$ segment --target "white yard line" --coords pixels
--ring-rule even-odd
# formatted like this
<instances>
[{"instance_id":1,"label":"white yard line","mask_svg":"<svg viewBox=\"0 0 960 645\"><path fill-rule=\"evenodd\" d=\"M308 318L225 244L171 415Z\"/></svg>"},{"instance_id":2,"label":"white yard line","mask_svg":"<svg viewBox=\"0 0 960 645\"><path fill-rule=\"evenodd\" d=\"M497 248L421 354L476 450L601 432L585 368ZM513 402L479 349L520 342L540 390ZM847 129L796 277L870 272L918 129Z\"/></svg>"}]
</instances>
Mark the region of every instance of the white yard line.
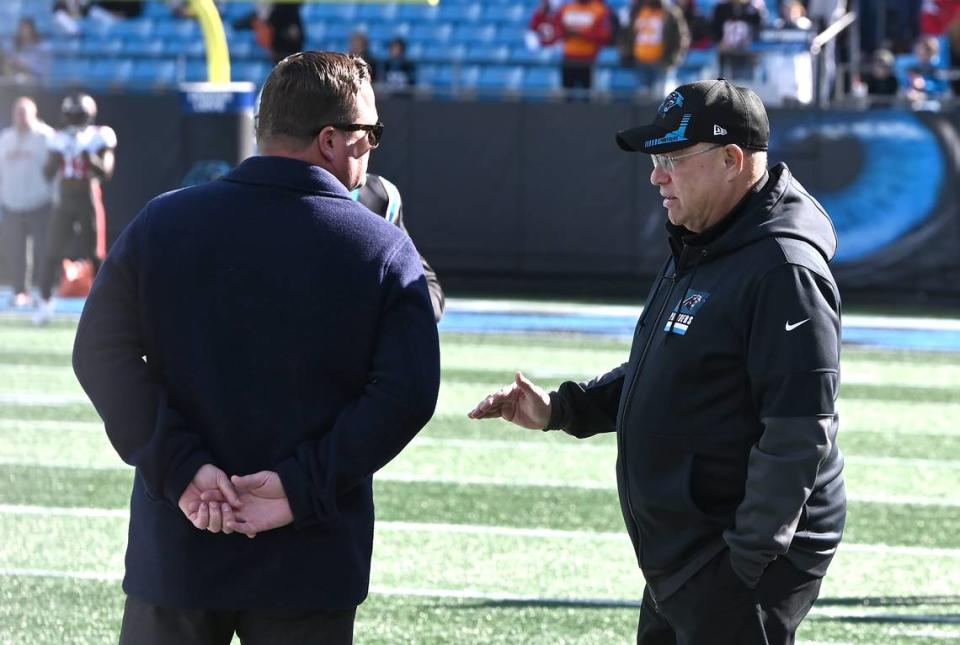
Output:
<instances>
[{"instance_id":1,"label":"white yard line","mask_svg":"<svg viewBox=\"0 0 960 645\"><path fill-rule=\"evenodd\" d=\"M384 585L370 585L369 592L374 595L397 597L412 597L463 600L510 604L571 607L592 607L636 610L640 605L639 600L619 598L569 597L548 597L531 594L520 594L470 589L454 589L388 586ZM923 614L903 614L880 612L870 609L825 607L815 606L810 613L813 617L822 616L836 620L869 618L875 621L886 621L891 623L934 624L960 624L960 618L951 615ZM123 575L119 572L70 571L24 568L0 568L0 576L34 577L115 582L122 580ZM799 645L852 645L841 641L801 641ZM937 638L952 639L956 636L948 632L937 632Z\"/></svg>"},{"instance_id":2,"label":"white yard line","mask_svg":"<svg viewBox=\"0 0 960 645\"><path fill-rule=\"evenodd\" d=\"M467 524L391 521L376 521L376 531L405 533L418 532L434 534L467 535L587 541L604 541L625 542L629 539L625 531L612 532L581 530L570 530L543 528L528 528ZM129 516L128 510L84 507L48 507L32 505L0 504L0 515L24 515L50 517L125 519ZM947 558L960 558L960 548L945 548L874 544L853 544L841 543L840 550L844 552Z\"/></svg>"}]
</instances>

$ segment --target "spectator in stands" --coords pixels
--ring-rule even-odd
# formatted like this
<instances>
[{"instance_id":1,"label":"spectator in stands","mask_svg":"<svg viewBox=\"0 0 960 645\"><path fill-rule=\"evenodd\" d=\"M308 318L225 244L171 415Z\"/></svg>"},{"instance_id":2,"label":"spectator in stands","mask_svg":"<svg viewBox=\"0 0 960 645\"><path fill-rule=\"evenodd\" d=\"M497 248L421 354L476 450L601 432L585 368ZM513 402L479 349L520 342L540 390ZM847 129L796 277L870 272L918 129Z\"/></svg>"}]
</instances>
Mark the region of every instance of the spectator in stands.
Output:
<instances>
[{"instance_id":1,"label":"spectator in stands","mask_svg":"<svg viewBox=\"0 0 960 645\"><path fill-rule=\"evenodd\" d=\"M68 35L75 36L80 34L80 25L79 21L86 16L89 9L89 4L88 0L56 0L52 9L54 17L54 23L59 30Z\"/></svg>"},{"instance_id":2,"label":"spectator in stands","mask_svg":"<svg viewBox=\"0 0 960 645\"><path fill-rule=\"evenodd\" d=\"M946 35L949 43L950 66L955 74L960 67L960 0L927 0L923 5L920 21L921 33L925 35L939 36ZM953 95L960 95L960 77L954 76L951 85Z\"/></svg>"},{"instance_id":3,"label":"spectator in stands","mask_svg":"<svg viewBox=\"0 0 960 645\"><path fill-rule=\"evenodd\" d=\"M32 240L33 284L40 282L38 274L44 264L52 197L52 184L43 172L48 156L49 143L54 133L53 129L38 119L36 102L26 97L20 97L14 104L12 116L13 125L0 133L0 207L2 214L4 254L7 259L13 282L13 305L19 307L27 306L32 302L26 283L27 258L27 240Z\"/></svg>"},{"instance_id":4,"label":"spectator in stands","mask_svg":"<svg viewBox=\"0 0 960 645\"><path fill-rule=\"evenodd\" d=\"M406 58L406 41L399 36L390 41L388 48L388 58L383 62L381 78L382 86L388 91L394 94L407 92L416 85L416 68L413 62Z\"/></svg>"},{"instance_id":5,"label":"spectator in stands","mask_svg":"<svg viewBox=\"0 0 960 645\"><path fill-rule=\"evenodd\" d=\"M563 40L564 54L562 69L562 85L567 90L587 91L592 88L594 63L602 47L611 43L612 30L611 12L603 0L574 0L561 8L559 20L559 37Z\"/></svg>"},{"instance_id":6,"label":"spectator in stands","mask_svg":"<svg viewBox=\"0 0 960 645\"><path fill-rule=\"evenodd\" d=\"M677 0L673 3L682 11L690 33L690 49L706 49L712 46L711 29L710 23L700 12L697 7L696 0Z\"/></svg>"},{"instance_id":7,"label":"spectator in stands","mask_svg":"<svg viewBox=\"0 0 960 645\"><path fill-rule=\"evenodd\" d=\"M41 38L33 19L28 17L22 17L19 22L12 44L12 49L4 54L2 68L3 75L29 79L36 79L45 77L51 62L51 55L49 44Z\"/></svg>"},{"instance_id":8,"label":"spectator in stands","mask_svg":"<svg viewBox=\"0 0 960 645\"><path fill-rule=\"evenodd\" d=\"M557 0L542 0L530 18L525 39L528 49L535 50L554 46L558 42L559 34L559 28L558 23L560 15L558 8L559 4Z\"/></svg>"},{"instance_id":9,"label":"spectator in stands","mask_svg":"<svg viewBox=\"0 0 960 645\"><path fill-rule=\"evenodd\" d=\"M766 10L762 0L725 0L715 6L712 22L713 37L717 44L721 75L733 79L752 79L757 60L756 54L751 48L765 19Z\"/></svg>"},{"instance_id":10,"label":"spectator in stands","mask_svg":"<svg viewBox=\"0 0 960 645\"><path fill-rule=\"evenodd\" d=\"M813 30L814 26L812 20L807 16L807 12L803 4L798 0L786 0L780 4L780 16L774 21L774 26L779 29L806 31Z\"/></svg>"},{"instance_id":11,"label":"spectator in stands","mask_svg":"<svg viewBox=\"0 0 960 645\"><path fill-rule=\"evenodd\" d=\"M895 59L893 53L886 49L879 49L874 52L872 64L870 70L863 76L862 81L865 86L867 94L871 97L895 97L899 92L899 82L893 68Z\"/></svg>"},{"instance_id":12,"label":"spectator in stands","mask_svg":"<svg viewBox=\"0 0 960 645\"><path fill-rule=\"evenodd\" d=\"M366 32L358 30L351 33L349 37L347 53L361 58L368 63L371 70L372 80L377 81L381 80L381 74L380 65L374 59L370 49L369 40Z\"/></svg>"},{"instance_id":13,"label":"spectator in stands","mask_svg":"<svg viewBox=\"0 0 960 645\"><path fill-rule=\"evenodd\" d=\"M906 97L913 102L920 102L930 100L937 100L945 98L949 92L949 87L942 69L938 66L940 50L939 38L931 36L922 36L917 41L914 50L917 62L907 70L908 85L906 89Z\"/></svg>"},{"instance_id":14,"label":"spectator in stands","mask_svg":"<svg viewBox=\"0 0 960 645\"><path fill-rule=\"evenodd\" d=\"M232 23L235 29L253 29L257 43L264 49L275 64L292 54L302 51L305 38L305 32L300 13L302 2L298 1L289 2L259 2L255 11Z\"/></svg>"},{"instance_id":15,"label":"spectator in stands","mask_svg":"<svg viewBox=\"0 0 960 645\"><path fill-rule=\"evenodd\" d=\"M823 30L838 19L843 16L846 10L847 0L807 0L806 7L806 14L813 24L813 28L819 32Z\"/></svg>"},{"instance_id":16,"label":"spectator in stands","mask_svg":"<svg viewBox=\"0 0 960 645\"><path fill-rule=\"evenodd\" d=\"M142 15L145 3L141 0L101 0L93 3L96 6L101 10L110 14L116 19L126 19L138 17Z\"/></svg>"},{"instance_id":17,"label":"spectator in stands","mask_svg":"<svg viewBox=\"0 0 960 645\"><path fill-rule=\"evenodd\" d=\"M640 75L639 83L647 92L660 98L665 94L665 85L675 86L674 78L670 78L675 67L683 60L689 48L690 36L682 11L667 0L634 0L630 7L625 9L622 17L621 60L625 66L635 66Z\"/></svg>"}]
</instances>

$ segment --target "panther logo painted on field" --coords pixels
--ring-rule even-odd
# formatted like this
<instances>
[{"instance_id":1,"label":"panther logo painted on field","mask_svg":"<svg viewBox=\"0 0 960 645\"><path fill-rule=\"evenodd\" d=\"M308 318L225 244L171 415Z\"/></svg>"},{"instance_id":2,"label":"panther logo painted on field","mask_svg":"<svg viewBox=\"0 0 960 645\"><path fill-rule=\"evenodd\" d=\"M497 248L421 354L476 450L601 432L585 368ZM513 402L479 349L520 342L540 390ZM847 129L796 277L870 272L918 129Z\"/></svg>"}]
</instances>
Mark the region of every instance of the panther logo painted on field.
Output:
<instances>
[{"instance_id":1,"label":"panther logo painted on field","mask_svg":"<svg viewBox=\"0 0 960 645\"><path fill-rule=\"evenodd\" d=\"M660 106L658 110L658 114L660 118L665 118L666 114L674 107L683 107L685 100L679 92L675 91L668 95L667 97Z\"/></svg>"},{"instance_id":2,"label":"panther logo painted on field","mask_svg":"<svg viewBox=\"0 0 960 645\"><path fill-rule=\"evenodd\" d=\"M698 294L692 295L683 300L681 304L681 309L692 309L703 300L702 296Z\"/></svg>"}]
</instances>

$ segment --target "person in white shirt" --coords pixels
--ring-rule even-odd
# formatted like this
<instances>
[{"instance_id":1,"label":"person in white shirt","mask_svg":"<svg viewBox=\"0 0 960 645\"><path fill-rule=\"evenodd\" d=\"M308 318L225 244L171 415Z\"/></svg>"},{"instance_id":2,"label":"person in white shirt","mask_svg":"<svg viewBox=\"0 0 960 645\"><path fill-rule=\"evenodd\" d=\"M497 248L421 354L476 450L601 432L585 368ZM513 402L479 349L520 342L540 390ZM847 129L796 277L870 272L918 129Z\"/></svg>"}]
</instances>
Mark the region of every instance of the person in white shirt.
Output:
<instances>
[{"instance_id":1,"label":"person in white shirt","mask_svg":"<svg viewBox=\"0 0 960 645\"><path fill-rule=\"evenodd\" d=\"M26 281L28 264L27 242L32 239L32 283L38 283L40 269L45 263L45 249L51 212L52 184L43 171L48 158L48 145L54 133L53 129L39 119L36 103L28 97L20 97L15 101L12 112L12 125L0 133L0 206L3 212L3 229L4 255L8 260L13 289L13 305L19 307L29 306L31 300Z\"/></svg>"}]
</instances>

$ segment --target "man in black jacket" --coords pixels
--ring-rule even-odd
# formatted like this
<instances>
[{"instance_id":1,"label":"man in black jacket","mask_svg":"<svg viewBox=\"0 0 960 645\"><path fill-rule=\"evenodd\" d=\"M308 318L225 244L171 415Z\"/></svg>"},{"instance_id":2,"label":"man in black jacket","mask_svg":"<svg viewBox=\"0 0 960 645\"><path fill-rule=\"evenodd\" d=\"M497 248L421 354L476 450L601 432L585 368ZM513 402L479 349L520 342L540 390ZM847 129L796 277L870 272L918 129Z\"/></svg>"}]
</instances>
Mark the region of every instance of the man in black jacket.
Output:
<instances>
[{"instance_id":1,"label":"man in black jacket","mask_svg":"<svg viewBox=\"0 0 960 645\"><path fill-rule=\"evenodd\" d=\"M561 429L578 438L616 430L618 439L617 477L623 515L646 581L638 632L638 644L788 644L813 602L842 535L846 506L835 404L839 388L840 298L828 265L836 250L837 239L828 215L781 163L767 170L768 119L762 103L752 91L718 80L682 85L661 104L654 124L619 132L616 140L623 149L652 155L651 181L664 197L670 254L648 296L627 363L587 383L566 382L549 394L517 373L515 383L484 399L469 415L473 418L502 418L527 428Z\"/></svg>"},{"instance_id":2,"label":"man in black jacket","mask_svg":"<svg viewBox=\"0 0 960 645\"><path fill-rule=\"evenodd\" d=\"M120 643L229 643L235 631L244 643L351 643L355 610L367 595L373 537L372 474L396 456L433 415L439 384L438 334L418 255L408 236L351 199L382 132L366 62L343 54L308 52L287 57L265 81L256 130L262 156L249 158L221 179L163 195L151 201L123 232L107 258L86 303L75 340L73 368L105 423L107 434L121 458L135 467L124 587L127 597Z\"/></svg>"},{"instance_id":3,"label":"man in black jacket","mask_svg":"<svg viewBox=\"0 0 960 645\"><path fill-rule=\"evenodd\" d=\"M362 186L353 190L350 196L372 211L398 227L405 233L409 234L404 223L402 198L396 185L380 175L368 173ZM420 254L421 263L430 296L435 318L438 324L442 317L445 307L445 298L443 290L436 273L423 255Z\"/></svg>"}]
</instances>

